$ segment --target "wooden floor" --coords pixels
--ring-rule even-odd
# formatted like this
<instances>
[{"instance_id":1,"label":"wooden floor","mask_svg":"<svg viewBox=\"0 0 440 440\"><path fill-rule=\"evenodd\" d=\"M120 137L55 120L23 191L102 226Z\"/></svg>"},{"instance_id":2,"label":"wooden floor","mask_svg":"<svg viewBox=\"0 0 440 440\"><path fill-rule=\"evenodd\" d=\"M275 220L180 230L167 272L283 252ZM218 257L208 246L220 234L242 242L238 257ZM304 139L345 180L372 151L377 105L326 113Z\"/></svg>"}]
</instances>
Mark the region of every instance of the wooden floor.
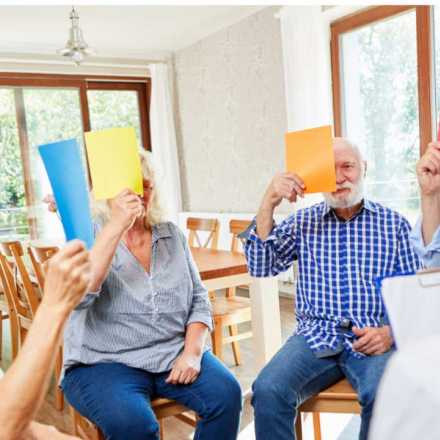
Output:
<instances>
[{"instance_id":1,"label":"wooden floor","mask_svg":"<svg viewBox=\"0 0 440 440\"><path fill-rule=\"evenodd\" d=\"M242 366L238 367L234 366L232 351L231 347L225 347L224 352L225 362L238 379L244 392L250 388L252 383L256 376L257 372L253 365L253 343L252 339L240 341L243 362ZM67 433L73 433L72 426L68 409L65 409L63 413L58 412L54 406L54 396L53 392L54 384L52 384L51 388L37 417L38 421L56 426L60 430ZM192 438L192 428L180 421L174 418L170 418L165 420L164 426L165 440L187 440ZM280 302L282 329L283 340L287 339L292 333L295 324L294 317L294 303L292 299L280 298ZM249 399L245 399L241 423L241 430L245 428L253 419L252 409L250 404ZM10 347L5 336L3 352L3 358L1 364L4 371L10 364ZM245 330L250 325L243 324L243 330ZM247 295L245 291L240 294ZM5 335L8 330L5 328Z\"/></svg>"}]
</instances>

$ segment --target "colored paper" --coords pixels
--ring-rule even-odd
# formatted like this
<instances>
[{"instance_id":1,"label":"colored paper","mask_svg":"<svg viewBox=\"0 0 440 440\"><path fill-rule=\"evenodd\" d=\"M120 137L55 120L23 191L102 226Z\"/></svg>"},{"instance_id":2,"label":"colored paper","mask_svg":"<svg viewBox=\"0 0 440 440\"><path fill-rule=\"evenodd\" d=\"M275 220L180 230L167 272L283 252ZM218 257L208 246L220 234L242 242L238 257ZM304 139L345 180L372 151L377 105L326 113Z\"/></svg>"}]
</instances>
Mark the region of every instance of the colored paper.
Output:
<instances>
[{"instance_id":1,"label":"colored paper","mask_svg":"<svg viewBox=\"0 0 440 440\"><path fill-rule=\"evenodd\" d=\"M286 161L287 171L295 173L302 178L306 186L306 193L327 192L331 192L336 191L336 181L334 153L332 143L332 133L331 126L323 126L315 128L299 131L287 133L285 138L286 144Z\"/></svg>"},{"instance_id":2,"label":"colored paper","mask_svg":"<svg viewBox=\"0 0 440 440\"><path fill-rule=\"evenodd\" d=\"M60 216L66 238L66 240L80 239L85 243L88 249L92 247L94 240L92 220L89 199L89 191L77 141L73 139L47 144L39 146L39 151L46 169Z\"/></svg>"},{"instance_id":3,"label":"colored paper","mask_svg":"<svg viewBox=\"0 0 440 440\"><path fill-rule=\"evenodd\" d=\"M135 130L131 128L115 128L85 133L85 139L94 197L98 200L113 198L123 190L129 188L139 195L143 195L143 182Z\"/></svg>"}]
</instances>

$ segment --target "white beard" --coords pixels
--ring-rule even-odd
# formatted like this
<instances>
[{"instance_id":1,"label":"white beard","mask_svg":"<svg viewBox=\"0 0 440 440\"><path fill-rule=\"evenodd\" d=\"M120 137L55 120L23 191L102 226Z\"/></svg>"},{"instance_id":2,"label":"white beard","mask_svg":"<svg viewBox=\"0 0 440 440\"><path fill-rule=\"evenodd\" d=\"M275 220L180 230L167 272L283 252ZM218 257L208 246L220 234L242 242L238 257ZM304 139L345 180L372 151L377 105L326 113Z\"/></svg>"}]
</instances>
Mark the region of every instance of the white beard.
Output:
<instances>
[{"instance_id":1,"label":"white beard","mask_svg":"<svg viewBox=\"0 0 440 440\"><path fill-rule=\"evenodd\" d=\"M336 188L337 190L347 188L351 190L345 198L339 199L333 196L332 193L323 193L323 197L329 206L335 209L340 208L349 208L356 205L360 203L364 197L364 179L362 176L356 184L351 184L347 183Z\"/></svg>"}]
</instances>

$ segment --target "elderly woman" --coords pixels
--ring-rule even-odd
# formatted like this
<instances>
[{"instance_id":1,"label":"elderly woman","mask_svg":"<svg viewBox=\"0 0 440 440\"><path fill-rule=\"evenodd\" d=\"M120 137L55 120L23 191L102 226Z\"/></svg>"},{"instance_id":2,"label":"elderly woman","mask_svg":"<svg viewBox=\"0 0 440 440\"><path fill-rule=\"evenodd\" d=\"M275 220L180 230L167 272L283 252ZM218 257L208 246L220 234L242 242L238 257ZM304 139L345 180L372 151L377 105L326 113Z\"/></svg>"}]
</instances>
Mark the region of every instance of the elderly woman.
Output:
<instances>
[{"instance_id":1,"label":"elderly woman","mask_svg":"<svg viewBox=\"0 0 440 440\"><path fill-rule=\"evenodd\" d=\"M210 306L207 292L202 284L183 233L172 223L163 221L150 157L142 151L141 160L143 175L144 194L142 198L126 189L107 204L98 206L98 219L96 243L90 253L93 276L91 291L73 313L65 333L65 374L62 387L68 400L80 413L99 426L108 440L143 440L159 438L159 426L151 406L151 399L157 396L172 399L195 411L200 416L195 435L197 440L236 439L241 408L241 390L237 381L224 365L205 346L205 340L212 325Z\"/></svg>"}]
</instances>

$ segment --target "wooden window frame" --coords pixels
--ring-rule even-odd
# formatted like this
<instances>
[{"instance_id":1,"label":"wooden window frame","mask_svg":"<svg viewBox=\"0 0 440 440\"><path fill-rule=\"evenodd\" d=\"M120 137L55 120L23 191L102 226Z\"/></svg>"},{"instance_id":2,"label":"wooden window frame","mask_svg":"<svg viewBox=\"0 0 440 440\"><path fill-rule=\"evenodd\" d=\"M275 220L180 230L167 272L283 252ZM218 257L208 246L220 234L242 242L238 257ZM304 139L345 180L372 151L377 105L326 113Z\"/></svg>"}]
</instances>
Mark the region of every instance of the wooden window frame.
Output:
<instances>
[{"instance_id":1,"label":"wooden window frame","mask_svg":"<svg viewBox=\"0 0 440 440\"><path fill-rule=\"evenodd\" d=\"M0 72L0 86L22 87L75 88L79 89L82 122L84 131L91 131L91 126L87 95L87 90L132 90L138 92L138 102L140 119L142 144L143 148L151 151L151 140L149 118L151 91L151 79L142 77L130 77L86 75L50 74L28 73Z\"/></svg>"},{"instance_id":2,"label":"wooden window frame","mask_svg":"<svg viewBox=\"0 0 440 440\"><path fill-rule=\"evenodd\" d=\"M0 72L0 87L7 87L64 88L79 89L80 109L83 131L90 131L91 127L87 93L88 90L128 90L137 91L142 143L143 148L151 151L151 142L149 118L151 91L151 79L142 77L99 76L95 75L81 75L30 73ZM17 118L17 126L21 155L23 163L23 175L26 205L30 206L34 203L32 181L30 177L30 164L29 147L24 110L23 97L21 90L16 90L14 94ZM29 219L30 234L32 238L36 238L36 224L34 219Z\"/></svg>"},{"instance_id":3,"label":"wooden window frame","mask_svg":"<svg viewBox=\"0 0 440 440\"><path fill-rule=\"evenodd\" d=\"M407 6L383 6L373 7L335 21L330 25L331 35L331 61L334 128L335 136L343 136L343 103L341 77L340 38L345 33L362 27L412 10L416 10L417 61L418 101L419 115L420 155L424 152L428 144L434 137L433 126L433 120L434 114L432 105L433 101L433 85L432 81L433 75L432 44L432 6Z\"/></svg>"}]
</instances>

